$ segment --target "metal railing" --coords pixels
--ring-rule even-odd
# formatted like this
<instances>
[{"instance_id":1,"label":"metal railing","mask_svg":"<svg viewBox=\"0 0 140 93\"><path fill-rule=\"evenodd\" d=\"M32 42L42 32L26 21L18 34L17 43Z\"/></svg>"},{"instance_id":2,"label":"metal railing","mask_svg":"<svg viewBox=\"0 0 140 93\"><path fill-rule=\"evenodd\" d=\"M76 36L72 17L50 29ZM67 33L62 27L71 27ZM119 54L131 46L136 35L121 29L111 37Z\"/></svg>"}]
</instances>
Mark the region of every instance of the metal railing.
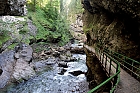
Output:
<instances>
[{"instance_id":1,"label":"metal railing","mask_svg":"<svg viewBox=\"0 0 140 93\"><path fill-rule=\"evenodd\" d=\"M109 82L113 83L112 84L110 91L110 93L113 93L120 80L120 73L119 75L120 71L120 66L119 62L112 57L107 53L104 51L99 50L101 49L96 48L94 52L94 49L90 49L92 48L86 45L83 46L88 49L90 51L96 54L101 63L103 67L107 72L107 74L109 78L94 88L87 93L93 93L99 89L103 86L107 84Z\"/></svg>"},{"instance_id":2,"label":"metal railing","mask_svg":"<svg viewBox=\"0 0 140 93\"><path fill-rule=\"evenodd\" d=\"M116 52L111 51L106 48L104 48L104 52L106 52L107 53L115 59L119 61L121 67L127 72L131 74L131 76L132 76L139 81L140 81L140 62L137 61L128 57ZM101 47L101 45L105 45L103 43L103 41L99 40L97 36L94 37L96 37L98 42L97 46Z\"/></svg>"},{"instance_id":3,"label":"metal railing","mask_svg":"<svg viewBox=\"0 0 140 93\"><path fill-rule=\"evenodd\" d=\"M103 68L105 68L103 69L107 71L107 74L109 78L94 88L87 93L93 93L103 86L109 82L113 83L112 84L111 88L110 93L113 93L120 80L120 64L121 66L125 71L129 72L132 76L140 81L140 62L137 61L123 55L116 52L111 51L106 49L100 49L96 47L95 49L91 49L88 51L90 51L96 54L96 55L100 61L102 65ZM91 48L91 47L86 45L86 46Z\"/></svg>"},{"instance_id":4,"label":"metal railing","mask_svg":"<svg viewBox=\"0 0 140 93\"><path fill-rule=\"evenodd\" d=\"M132 76L140 81L140 62L137 61L123 55L116 52L110 51L106 49L104 51L106 52L111 56L120 62L121 67L126 71L130 73L131 75Z\"/></svg>"}]
</instances>

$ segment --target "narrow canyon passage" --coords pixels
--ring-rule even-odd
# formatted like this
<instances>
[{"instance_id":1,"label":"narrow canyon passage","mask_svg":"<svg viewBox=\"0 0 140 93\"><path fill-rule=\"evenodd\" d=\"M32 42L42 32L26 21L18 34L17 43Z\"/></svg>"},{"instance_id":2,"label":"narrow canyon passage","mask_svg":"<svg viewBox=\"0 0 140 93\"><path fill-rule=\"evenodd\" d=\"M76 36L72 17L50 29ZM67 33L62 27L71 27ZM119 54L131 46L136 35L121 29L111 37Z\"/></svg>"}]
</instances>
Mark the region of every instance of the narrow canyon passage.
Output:
<instances>
[{"instance_id":1,"label":"narrow canyon passage","mask_svg":"<svg viewBox=\"0 0 140 93\"><path fill-rule=\"evenodd\" d=\"M25 49L23 48L19 50L18 49L14 50L17 52L14 55L17 60L16 65L19 64L16 68L14 74L15 72L14 76L18 78L18 77L22 76L24 77L24 74L31 75L29 74L35 73L28 70L32 70L31 67L36 73L36 74L32 76L29 80L25 78L22 78L19 81L11 83L2 89L0 89L1 93L87 93L89 90L89 84L87 81L86 77L86 73L88 69L86 65L86 55L83 48L83 44L85 39L86 39L82 29L82 22L79 23L76 19L76 23L70 25L70 30L74 38L67 44L65 46L61 47L60 47L56 45L50 45L42 46L47 48L47 51L43 50L38 54L34 53L33 51L36 47L37 49L37 45L32 45L33 50L27 45L21 45L16 47L25 46ZM27 63L21 65L21 60L17 63L21 56L23 56L22 59L30 59L28 58L32 56L31 55L27 55L29 51L33 53L33 55L32 62L29 62L29 67Z\"/></svg>"}]
</instances>

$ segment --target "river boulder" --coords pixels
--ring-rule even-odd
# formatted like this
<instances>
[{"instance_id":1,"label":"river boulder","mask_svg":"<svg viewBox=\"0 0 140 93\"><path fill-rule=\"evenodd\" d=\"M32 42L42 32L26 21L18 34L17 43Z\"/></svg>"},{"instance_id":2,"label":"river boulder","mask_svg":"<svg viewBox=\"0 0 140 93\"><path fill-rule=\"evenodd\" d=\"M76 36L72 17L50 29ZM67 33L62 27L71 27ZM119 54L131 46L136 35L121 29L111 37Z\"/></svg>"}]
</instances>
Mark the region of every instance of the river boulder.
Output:
<instances>
[{"instance_id":1,"label":"river boulder","mask_svg":"<svg viewBox=\"0 0 140 93\"><path fill-rule=\"evenodd\" d=\"M20 44L16 46L14 50L8 51L6 51L0 54L0 88L4 88L4 86L5 86L12 81L16 81L21 82L21 80L26 80L35 75L35 72L33 68L30 64L32 61L32 53L33 51L31 47L25 44Z\"/></svg>"},{"instance_id":2,"label":"river boulder","mask_svg":"<svg viewBox=\"0 0 140 93\"><path fill-rule=\"evenodd\" d=\"M10 80L11 76L13 72L13 68L15 64L16 60L14 58L14 51L7 51L9 52L5 52L1 54L0 55L0 71L1 69L0 78L0 88L3 88Z\"/></svg>"}]
</instances>

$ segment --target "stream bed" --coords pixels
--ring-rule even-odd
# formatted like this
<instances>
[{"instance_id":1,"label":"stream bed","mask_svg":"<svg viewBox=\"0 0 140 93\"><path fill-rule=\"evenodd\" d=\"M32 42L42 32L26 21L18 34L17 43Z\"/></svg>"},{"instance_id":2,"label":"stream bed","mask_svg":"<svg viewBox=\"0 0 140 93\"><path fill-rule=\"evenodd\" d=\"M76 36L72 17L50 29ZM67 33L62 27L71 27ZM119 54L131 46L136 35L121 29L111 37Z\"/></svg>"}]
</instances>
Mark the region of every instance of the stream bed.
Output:
<instances>
[{"instance_id":1,"label":"stream bed","mask_svg":"<svg viewBox=\"0 0 140 93\"><path fill-rule=\"evenodd\" d=\"M35 76L26 81L23 82L15 86L10 87L7 91L7 93L87 93L89 89L88 88L88 83L86 80L86 78L85 73L87 72L86 59L86 55L84 54L72 54L72 57L77 59L69 62L65 62L60 60L56 58L49 58L46 60L42 62L47 64L48 65L44 68L48 70L44 70ZM72 47L76 47L78 45L72 45Z\"/></svg>"}]
</instances>

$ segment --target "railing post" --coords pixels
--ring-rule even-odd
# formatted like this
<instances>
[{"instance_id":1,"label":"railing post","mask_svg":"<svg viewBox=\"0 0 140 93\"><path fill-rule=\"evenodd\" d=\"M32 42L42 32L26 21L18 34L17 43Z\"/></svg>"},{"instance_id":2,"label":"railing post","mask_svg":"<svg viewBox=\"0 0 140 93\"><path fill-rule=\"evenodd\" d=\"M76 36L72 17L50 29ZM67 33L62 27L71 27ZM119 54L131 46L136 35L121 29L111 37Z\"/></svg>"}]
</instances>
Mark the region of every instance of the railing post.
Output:
<instances>
[{"instance_id":1,"label":"railing post","mask_svg":"<svg viewBox=\"0 0 140 93\"><path fill-rule=\"evenodd\" d=\"M103 52L102 64L103 66L104 60L104 54Z\"/></svg>"},{"instance_id":2,"label":"railing post","mask_svg":"<svg viewBox=\"0 0 140 93\"><path fill-rule=\"evenodd\" d=\"M111 73L111 68L112 60L110 58L110 62L109 71L109 77Z\"/></svg>"},{"instance_id":3,"label":"railing post","mask_svg":"<svg viewBox=\"0 0 140 93\"><path fill-rule=\"evenodd\" d=\"M113 85L114 87L117 82L118 75L117 74L114 78L114 79ZM116 74L118 71L118 64L116 68Z\"/></svg>"},{"instance_id":4,"label":"railing post","mask_svg":"<svg viewBox=\"0 0 140 93\"><path fill-rule=\"evenodd\" d=\"M133 73L135 71L133 71L134 61L132 59L132 68L131 69L133 72L132 71L131 74L133 77Z\"/></svg>"},{"instance_id":5,"label":"railing post","mask_svg":"<svg viewBox=\"0 0 140 93\"><path fill-rule=\"evenodd\" d=\"M107 57L106 55L105 66L105 68L106 70L107 60L108 62Z\"/></svg>"},{"instance_id":6,"label":"railing post","mask_svg":"<svg viewBox=\"0 0 140 93\"><path fill-rule=\"evenodd\" d=\"M123 66L123 70L124 68L124 64L126 60L126 57L124 57Z\"/></svg>"},{"instance_id":7,"label":"railing post","mask_svg":"<svg viewBox=\"0 0 140 93\"><path fill-rule=\"evenodd\" d=\"M102 49L96 48L95 53L98 58L99 58L101 65L102 63L103 69L104 67L106 71L107 69L108 76L109 78L94 88L89 91L88 93L93 93L97 90L102 87L109 82L114 83L110 86L112 86L110 92L110 93L114 93L114 91L116 87L118 84L119 80L120 66L120 65L117 60L116 60L112 57L113 55L112 51L108 51L108 50L103 51ZM116 72L114 75L114 69L117 69L115 70ZM118 65L113 65L116 63ZM90 49L89 50L92 52Z\"/></svg>"}]
</instances>

